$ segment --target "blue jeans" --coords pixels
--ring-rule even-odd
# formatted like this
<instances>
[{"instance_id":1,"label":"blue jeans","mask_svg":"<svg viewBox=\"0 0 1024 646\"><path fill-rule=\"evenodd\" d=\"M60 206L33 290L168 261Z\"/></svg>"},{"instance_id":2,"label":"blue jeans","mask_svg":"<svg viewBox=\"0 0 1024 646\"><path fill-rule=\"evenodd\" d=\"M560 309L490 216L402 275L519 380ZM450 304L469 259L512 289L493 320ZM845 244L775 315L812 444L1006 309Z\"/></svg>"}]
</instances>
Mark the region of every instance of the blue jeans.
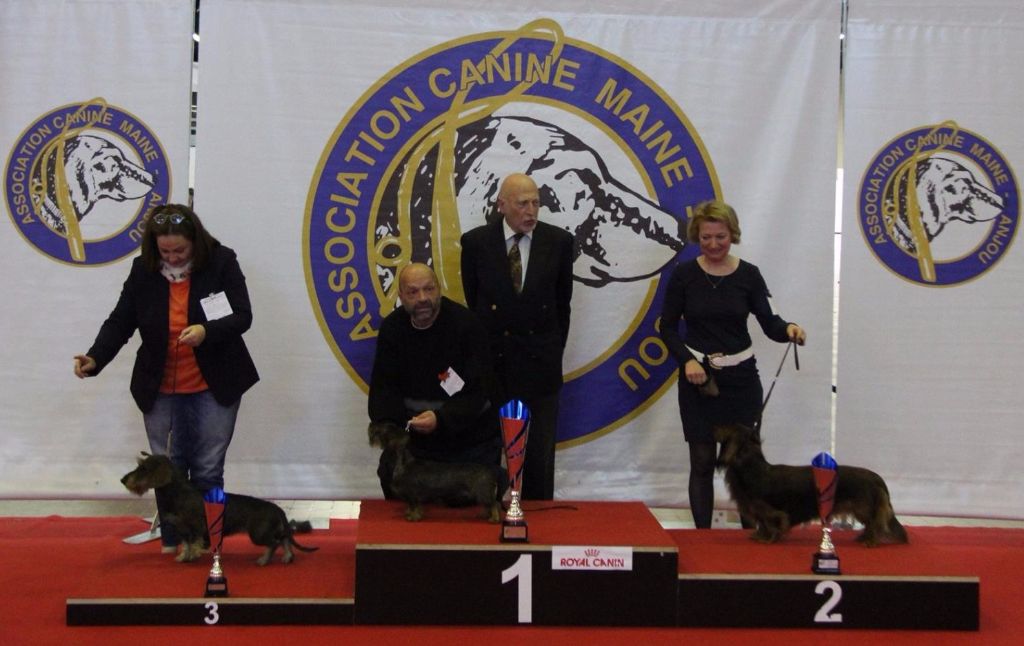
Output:
<instances>
[{"instance_id":1,"label":"blue jeans","mask_svg":"<svg viewBox=\"0 0 1024 646\"><path fill-rule=\"evenodd\" d=\"M158 455L168 455L175 464L202 493L213 487L223 487L224 481L223 475L226 452L232 438L240 400L228 406L219 405L210 390L192 394L158 394L152 409L143 416L151 453ZM179 541L168 523L164 522L163 504L157 495L157 505L161 518L161 532L163 545L176 545Z\"/></svg>"}]
</instances>

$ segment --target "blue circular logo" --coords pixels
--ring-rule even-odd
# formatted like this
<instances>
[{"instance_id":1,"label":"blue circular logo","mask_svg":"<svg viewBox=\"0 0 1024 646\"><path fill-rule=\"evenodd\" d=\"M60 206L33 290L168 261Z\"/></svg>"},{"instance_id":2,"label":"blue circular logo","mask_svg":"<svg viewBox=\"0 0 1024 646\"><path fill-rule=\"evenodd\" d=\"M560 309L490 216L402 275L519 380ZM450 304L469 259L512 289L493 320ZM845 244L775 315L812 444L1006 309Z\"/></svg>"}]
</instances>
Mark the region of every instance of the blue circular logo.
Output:
<instances>
[{"instance_id":1,"label":"blue circular logo","mask_svg":"<svg viewBox=\"0 0 1024 646\"><path fill-rule=\"evenodd\" d=\"M564 446L607 433L639 414L673 383L677 365L658 336L658 319L666 278L679 259L697 255L684 241L688 208L719 195L717 177L702 143L683 113L661 89L626 62L591 45L565 37L557 22L541 19L514 31L479 34L444 43L397 66L362 96L341 121L325 147L310 186L305 215L304 256L309 295L327 342L354 381L365 391L372 368L377 329L397 300L397 269L412 260L432 265L447 297L464 302L459 267L461 233L493 219L498 183L509 172L526 172L536 181L541 195L540 219L574 233L576 243L572 327L566 353L558 440Z\"/></svg>"},{"instance_id":2,"label":"blue circular logo","mask_svg":"<svg viewBox=\"0 0 1024 646\"><path fill-rule=\"evenodd\" d=\"M73 265L100 265L118 260L136 251L140 243L145 213L152 207L166 202L171 190L169 163L160 142L151 130L135 116L98 98L81 104L65 105L42 116L25 129L8 155L4 173L6 203L11 219L26 241L54 260Z\"/></svg>"},{"instance_id":3,"label":"blue circular logo","mask_svg":"<svg viewBox=\"0 0 1024 646\"><path fill-rule=\"evenodd\" d=\"M875 255L887 268L908 281L927 286L949 286L973 280L988 271L1005 255L1015 236L1019 219L1019 192L1014 173L1005 159L992 143L948 120L937 126L926 126L903 133L890 141L871 160L860 183L858 211L862 234Z\"/></svg>"}]
</instances>

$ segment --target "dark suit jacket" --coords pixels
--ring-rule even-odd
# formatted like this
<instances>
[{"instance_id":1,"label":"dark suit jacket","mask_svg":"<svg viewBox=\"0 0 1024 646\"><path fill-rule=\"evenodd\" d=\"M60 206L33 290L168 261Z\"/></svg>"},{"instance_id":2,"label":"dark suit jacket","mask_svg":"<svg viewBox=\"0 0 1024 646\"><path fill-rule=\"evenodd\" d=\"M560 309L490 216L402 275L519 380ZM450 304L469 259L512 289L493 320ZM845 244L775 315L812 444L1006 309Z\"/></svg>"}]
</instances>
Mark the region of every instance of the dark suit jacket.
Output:
<instances>
[{"instance_id":1,"label":"dark suit jacket","mask_svg":"<svg viewBox=\"0 0 1024 646\"><path fill-rule=\"evenodd\" d=\"M540 221L532 234L529 260L521 294L515 294L509 271L502 219L494 222L471 230L462 236L461 274L467 304L487 329L496 370L509 397L529 398L557 393L562 384L562 358L570 323L570 303L573 285L573 237L568 232Z\"/></svg>"},{"instance_id":2,"label":"dark suit jacket","mask_svg":"<svg viewBox=\"0 0 1024 646\"><path fill-rule=\"evenodd\" d=\"M192 274L189 293L188 324L204 324L206 336L202 344L195 348L195 358L202 374L216 400L223 405L231 404L260 379L241 335L251 326L252 316L248 291L234 251L220 244L213 249L206 268ZM145 413L151 409L158 393L167 356L169 329L169 283L161 273L146 271L140 256L135 258L116 306L102 326L92 347L86 352L97 362L96 375L112 360L137 329L142 342L138 350L131 379L131 392L139 408ZM200 300L217 292L224 292L234 313L216 320L207 322Z\"/></svg>"}]
</instances>

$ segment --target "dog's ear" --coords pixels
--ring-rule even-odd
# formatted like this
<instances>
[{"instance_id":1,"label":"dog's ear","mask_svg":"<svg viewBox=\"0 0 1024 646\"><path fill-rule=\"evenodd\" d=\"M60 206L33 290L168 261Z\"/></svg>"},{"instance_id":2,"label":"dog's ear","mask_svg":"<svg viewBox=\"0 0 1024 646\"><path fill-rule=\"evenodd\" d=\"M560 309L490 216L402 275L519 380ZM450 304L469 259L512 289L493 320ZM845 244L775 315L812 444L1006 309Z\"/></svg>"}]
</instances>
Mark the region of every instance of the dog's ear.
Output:
<instances>
[{"instance_id":1,"label":"dog's ear","mask_svg":"<svg viewBox=\"0 0 1024 646\"><path fill-rule=\"evenodd\" d=\"M388 422L371 422L368 426L368 438L370 446L376 447L380 447L384 437L385 438L391 424Z\"/></svg>"},{"instance_id":2,"label":"dog's ear","mask_svg":"<svg viewBox=\"0 0 1024 646\"><path fill-rule=\"evenodd\" d=\"M712 434L716 442L722 443L726 442L730 434L730 427L721 425L717 425L712 428Z\"/></svg>"},{"instance_id":3,"label":"dog's ear","mask_svg":"<svg viewBox=\"0 0 1024 646\"><path fill-rule=\"evenodd\" d=\"M718 459L718 464L724 466L729 466L734 462L742 440L743 430L739 427L732 425L728 426L719 426L714 428L714 436L716 440L722 444Z\"/></svg>"}]
</instances>

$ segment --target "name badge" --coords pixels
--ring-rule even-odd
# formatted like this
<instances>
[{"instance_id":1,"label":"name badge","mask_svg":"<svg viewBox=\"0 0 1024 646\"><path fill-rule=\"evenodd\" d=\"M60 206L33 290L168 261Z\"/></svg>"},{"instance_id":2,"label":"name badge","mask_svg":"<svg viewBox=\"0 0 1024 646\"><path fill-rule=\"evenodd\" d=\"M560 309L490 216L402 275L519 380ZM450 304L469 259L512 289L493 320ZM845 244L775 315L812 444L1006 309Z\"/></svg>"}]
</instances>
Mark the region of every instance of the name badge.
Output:
<instances>
[{"instance_id":1,"label":"name badge","mask_svg":"<svg viewBox=\"0 0 1024 646\"><path fill-rule=\"evenodd\" d=\"M233 313L231 306L224 292L212 293L207 297L200 300L207 321L213 321L225 317Z\"/></svg>"},{"instance_id":2,"label":"name badge","mask_svg":"<svg viewBox=\"0 0 1024 646\"><path fill-rule=\"evenodd\" d=\"M464 380L455 372L453 368L449 368L438 375L441 387L449 396L453 396L462 390L465 385Z\"/></svg>"}]
</instances>

